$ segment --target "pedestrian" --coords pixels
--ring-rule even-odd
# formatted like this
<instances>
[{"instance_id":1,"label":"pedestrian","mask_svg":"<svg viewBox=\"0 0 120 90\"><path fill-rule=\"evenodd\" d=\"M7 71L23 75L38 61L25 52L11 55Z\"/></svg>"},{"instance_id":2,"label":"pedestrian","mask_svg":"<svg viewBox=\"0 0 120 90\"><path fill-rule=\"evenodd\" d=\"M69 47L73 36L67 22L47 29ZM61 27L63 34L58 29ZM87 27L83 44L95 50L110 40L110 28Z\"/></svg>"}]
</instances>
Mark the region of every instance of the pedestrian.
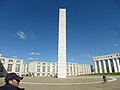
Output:
<instances>
[{"instance_id":1,"label":"pedestrian","mask_svg":"<svg viewBox=\"0 0 120 90\"><path fill-rule=\"evenodd\" d=\"M103 83L107 83L106 82L107 77L104 75L103 76Z\"/></svg>"},{"instance_id":2,"label":"pedestrian","mask_svg":"<svg viewBox=\"0 0 120 90\"><path fill-rule=\"evenodd\" d=\"M8 74L7 74L4 80L5 80L5 85L1 86L0 89L1 90L24 90L24 88L19 88L20 79L21 80L24 78L19 76L15 73L10 73Z\"/></svg>"}]
</instances>

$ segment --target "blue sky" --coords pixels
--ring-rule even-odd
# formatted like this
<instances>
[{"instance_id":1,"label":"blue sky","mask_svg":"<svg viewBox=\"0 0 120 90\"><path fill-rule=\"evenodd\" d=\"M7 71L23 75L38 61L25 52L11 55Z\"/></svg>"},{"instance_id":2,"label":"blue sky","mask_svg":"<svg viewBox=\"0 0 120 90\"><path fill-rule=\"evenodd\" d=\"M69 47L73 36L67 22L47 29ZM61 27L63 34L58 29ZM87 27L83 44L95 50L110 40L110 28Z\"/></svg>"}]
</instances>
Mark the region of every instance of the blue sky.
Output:
<instances>
[{"instance_id":1,"label":"blue sky","mask_svg":"<svg viewBox=\"0 0 120 90\"><path fill-rule=\"evenodd\" d=\"M120 0L0 0L0 52L4 55L2 56L10 57L14 57L23 58L25 62L28 62L34 59L45 61L57 61L57 56L58 34L58 12L59 8L64 7L66 8L67 12L67 61L72 62L76 62L89 64L93 64L92 57L95 56L120 52Z\"/></svg>"}]
</instances>

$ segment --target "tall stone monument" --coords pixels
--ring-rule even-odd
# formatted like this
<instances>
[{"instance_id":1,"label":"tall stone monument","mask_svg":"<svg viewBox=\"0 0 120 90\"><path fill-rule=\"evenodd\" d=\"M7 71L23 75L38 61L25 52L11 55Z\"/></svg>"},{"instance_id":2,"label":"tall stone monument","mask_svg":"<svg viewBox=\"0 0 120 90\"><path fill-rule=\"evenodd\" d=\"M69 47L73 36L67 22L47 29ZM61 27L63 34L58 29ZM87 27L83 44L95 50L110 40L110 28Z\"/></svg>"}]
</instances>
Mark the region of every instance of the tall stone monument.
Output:
<instances>
[{"instance_id":1,"label":"tall stone monument","mask_svg":"<svg viewBox=\"0 0 120 90\"><path fill-rule=\"evenodd\" d=\"M64 8L60 8L59 11L59 30L58 45L58 78L66 78L66 9Z\"/></svg>"}]
</instances>

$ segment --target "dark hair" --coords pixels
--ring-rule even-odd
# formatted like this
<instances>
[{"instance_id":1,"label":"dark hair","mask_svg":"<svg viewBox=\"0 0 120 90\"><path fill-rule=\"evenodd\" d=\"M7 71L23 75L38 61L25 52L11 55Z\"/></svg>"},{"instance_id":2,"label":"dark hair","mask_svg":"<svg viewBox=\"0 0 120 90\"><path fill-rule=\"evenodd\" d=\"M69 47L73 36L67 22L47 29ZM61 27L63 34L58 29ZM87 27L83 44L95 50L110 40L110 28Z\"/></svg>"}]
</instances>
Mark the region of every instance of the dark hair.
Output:
<instances>
[{"instance_id":1,"label":"dark hair","mask_svg":"<svg viewBox=\"0 0 120 90\"><path fill-rule=\"evenodd\" d=\"M9 80L5 80L5 83L8 84L9 84Z\"/></svg>"},{"instance_id":2,"label":"dark hair","mask_svg":"<svg viewBox=\"0 0 120 90\"><path fill-rule=\"evenodd\" d=\"M17 82L21 82L19 81L23 79L24 78L19 76L15 73L10 73L6 75L5 80L6 84L9 84L9 80L13 80L14 78Z\"/></svg>"}]
</instances>

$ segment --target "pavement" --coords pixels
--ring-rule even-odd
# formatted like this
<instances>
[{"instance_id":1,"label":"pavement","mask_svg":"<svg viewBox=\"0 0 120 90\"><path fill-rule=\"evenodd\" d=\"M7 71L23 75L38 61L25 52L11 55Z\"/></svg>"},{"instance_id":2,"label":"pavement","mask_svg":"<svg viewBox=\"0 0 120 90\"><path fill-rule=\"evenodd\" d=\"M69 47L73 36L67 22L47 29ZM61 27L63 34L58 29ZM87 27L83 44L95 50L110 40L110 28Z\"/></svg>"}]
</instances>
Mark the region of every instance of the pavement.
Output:
<instances>
[{"instance_id":1,"label":"pavement","mask_svg":"<svg viewBox=\"0 0 120 90\"><path fill-rule=\"evenodd\" d=\"M80 76L78 77L68 77L64 79L49 77L26 77L21 81L20 86L21 88L25 88L25 90L120 90L120 76L107 76L107 82L105 83L103 83L102 76ZM2 78L0 78L0 86L3 85L4 85L4 79Z\"/></svg>"}]
</instances>

